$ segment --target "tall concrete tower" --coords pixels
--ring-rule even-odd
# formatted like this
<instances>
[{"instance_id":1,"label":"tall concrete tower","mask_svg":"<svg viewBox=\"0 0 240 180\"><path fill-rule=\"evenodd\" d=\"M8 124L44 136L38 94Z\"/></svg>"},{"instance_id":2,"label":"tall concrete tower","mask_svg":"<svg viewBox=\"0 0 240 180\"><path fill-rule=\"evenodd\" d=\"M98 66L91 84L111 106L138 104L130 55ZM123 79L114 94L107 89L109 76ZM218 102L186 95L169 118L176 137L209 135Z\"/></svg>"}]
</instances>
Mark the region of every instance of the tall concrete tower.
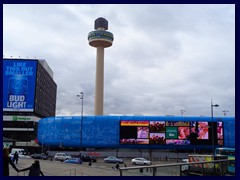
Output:
<instances>
[{"instance_id":1,"label":"tall concrete tower","mask_svg":"<svg viewBox=\"0 0 240 180\"><path fill-rule=\"evenodd\" d=\"M103 108L104 88L104 48L106 48L112 46L112 43L114 38L112 33L105 30L108 30L108 21L101 17L97 19L96 18L94 29L97 31L93 31L88 34L88 37L89 45L97 48L96 63L96 72L95 91L95 107L94 114L97 115L103 115Z\"/></svg>"}]
</instances>

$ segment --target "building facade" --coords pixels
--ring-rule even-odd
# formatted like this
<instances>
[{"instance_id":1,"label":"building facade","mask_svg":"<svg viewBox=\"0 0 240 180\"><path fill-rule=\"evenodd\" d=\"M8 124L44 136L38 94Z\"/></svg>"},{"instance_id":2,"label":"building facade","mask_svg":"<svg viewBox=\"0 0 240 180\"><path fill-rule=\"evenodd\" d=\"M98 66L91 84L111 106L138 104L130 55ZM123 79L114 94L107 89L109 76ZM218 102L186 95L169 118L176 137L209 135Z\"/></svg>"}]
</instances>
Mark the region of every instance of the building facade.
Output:
<instances>
[{"instance_id":1,"label":"building facade","mask_svg":"<svg viewBox=\"0 0 240 180\"><path fill-rule=\"evenodd\" d=\"M39 144L49 147L56 150L62 150L59 148L100 148L139 149L153 149L186 150L206 150L211 151L213 147L235 147L235 117L207 117L191 117L169 116L82 116L62 116L60 117L56 117L44 118L39 121L38 134Z\"/></svg>"},{"instance_id":2,"label":"building facade","mask_svg":"<svg viewBox=\"0 0 240 180\"><path fill-rule=\"evenodd\" d=\"M53 79L53 72L45 60L27 59L14 59L4 58L3 61L3 137L12 141L6 142L3 143L7 146L13 145L14 146L23 147L30 151L34 150L34 147L38 147L37 140L37 131L38 123L39 119L47 117L55 116L56 106L56 100L57 86Z\"/></svg>"}]
</instances>

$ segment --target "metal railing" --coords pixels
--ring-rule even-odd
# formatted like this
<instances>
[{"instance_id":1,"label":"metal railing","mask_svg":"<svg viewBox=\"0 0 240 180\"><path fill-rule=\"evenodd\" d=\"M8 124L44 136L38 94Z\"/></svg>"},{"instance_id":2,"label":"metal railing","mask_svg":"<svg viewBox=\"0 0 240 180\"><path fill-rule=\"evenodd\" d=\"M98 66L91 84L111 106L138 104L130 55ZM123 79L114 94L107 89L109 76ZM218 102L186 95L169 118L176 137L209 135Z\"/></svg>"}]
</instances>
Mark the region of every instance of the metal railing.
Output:
<instances>
[{"instance_id":1,"label":"metal railing","mask_svg":"<svg viewBox=\"0 0 240 180\"><path fill-rule=\"evenodd\" d=\"M76 176L76 169L71 169L70 172L70 176L73 176L71 175Z\"/></svg>"},{"instance_id":2,"label":"metal railing","mask_svg":"<svg viewBox=\"0 0 240 180\"><path fill-rule=\"evenodd\" d=\"M180 163L165 164L157 165L142 166L128 167L121 167L119 168L120 172L120 176L207 176L205 175L212 176L224 176L229 173L228 172L228 167L230 162L236 160L230 160L227 159L223 160L218 160L203 162Z\"/></svg>"}]
</instances>

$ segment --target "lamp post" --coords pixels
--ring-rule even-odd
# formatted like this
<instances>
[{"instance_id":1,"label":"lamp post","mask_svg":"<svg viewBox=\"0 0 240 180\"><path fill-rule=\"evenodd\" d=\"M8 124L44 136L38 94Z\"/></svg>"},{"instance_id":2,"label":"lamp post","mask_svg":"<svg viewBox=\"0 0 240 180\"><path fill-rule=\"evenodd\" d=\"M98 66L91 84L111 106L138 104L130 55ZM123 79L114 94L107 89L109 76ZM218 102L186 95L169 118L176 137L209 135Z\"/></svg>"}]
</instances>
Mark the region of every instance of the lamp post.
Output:
<instances>
[{"instance_id":1,"label":"lamp post","mask_svg":"<svg viewBox=\"0 0 240 180\"><path fill-rule=\"evenodd\" d=\"M44 135L42 135L42 153L44 153L44 145L43 141L44 139Z\"/></svg>"},{"instance_id":2,"label":"lamp post","mask_svg":"<svg viewBox=\"0 0 240 180\"><path fill-rule=\"evenodd\" d=\"M212 104L212 99L211 102L211 110L212 124L212 153L214 157L214 151L215 147L213 146L215 146L214 139L214 130L213 123L214 125L213 120L213 107L219 107L219 105L217 104Z\"/></svg>"},{"instance_id":3,"label":"lamp post","mask_svg":"<svg viewBox=\"0 0 240 180\"><path fill-rule=\"evenodd\" d=\"M81 92L79 93L81 94L76 96L78 97L82 100L82 104L81 117L81 132L80 130L81 136L81 144L80 144L82 148L82 131L83 117L83 92Z\"/></svg>"},{"instance_id":4,"label":"lamp post","mask_svg":"<svg viewBox=\"0 0 240 180\"><path fill-rule=\"evenodd\" d=\"M27 151L27 155L29 152L29 125L27 121L25 119L25 123L27 128L27 136L26 141Z\"/></svg>"},{"instance_id":5,"label":"lamp post","mask_svg":"<svg viewBox=\"0 0 240 180\"><path fill-rule=\"evenodd\" d=\"M230 111L225 110L221 111L223 112L224 116L225 118L227 113L228 112Z\"/></svg>"},{"instance_id":6,"label":"lamp post","mask_svg":"<svg viewBox=\"0 0 240 180\"><path fill-rule=\"evenodd\" d=\"M186 113L186 110L180 110L181 112L181 117L185 111Z\"/></svg>"}]
</instances>

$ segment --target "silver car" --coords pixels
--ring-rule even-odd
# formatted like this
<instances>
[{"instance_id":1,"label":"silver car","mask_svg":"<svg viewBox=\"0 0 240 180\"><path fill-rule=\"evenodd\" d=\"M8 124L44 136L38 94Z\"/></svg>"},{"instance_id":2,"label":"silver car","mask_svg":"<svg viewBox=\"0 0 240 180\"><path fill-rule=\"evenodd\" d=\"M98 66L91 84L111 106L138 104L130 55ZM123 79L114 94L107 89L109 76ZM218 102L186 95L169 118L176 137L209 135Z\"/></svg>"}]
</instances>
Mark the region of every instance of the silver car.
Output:
<instances>
[{"instance_id":1,"label":"silver car","mask_svg":"<svg viewBox=\"0 0 240 180\"><path fill-rule=\"evenodd\" d=\"M147 160L144 158L135 158L131 160L132 164L137 165L150 165L151 163L151 161Z\"/></svg>"},{"instance_id":2,"label":"silver car","mask_svg":"<svg viewBox=\"0 0 240 180\"><path fill-rule=\"evenodd\" d=\"M55 160L63 161L73 158L65 153L56 153L55 157L54 155L54 160Z\"/></svg>"},{"instance_id":3,"label":"silver car","mask_svg":"<svg viewBox=\"0 0 240 180\"><path fill-rule=\"evenodd\" d=\"M120 159L113 156L108 156L110 157L104 158L104 162L109 163L123 163L124 162L123 159Z\"/></svg>"}]
</instances>

